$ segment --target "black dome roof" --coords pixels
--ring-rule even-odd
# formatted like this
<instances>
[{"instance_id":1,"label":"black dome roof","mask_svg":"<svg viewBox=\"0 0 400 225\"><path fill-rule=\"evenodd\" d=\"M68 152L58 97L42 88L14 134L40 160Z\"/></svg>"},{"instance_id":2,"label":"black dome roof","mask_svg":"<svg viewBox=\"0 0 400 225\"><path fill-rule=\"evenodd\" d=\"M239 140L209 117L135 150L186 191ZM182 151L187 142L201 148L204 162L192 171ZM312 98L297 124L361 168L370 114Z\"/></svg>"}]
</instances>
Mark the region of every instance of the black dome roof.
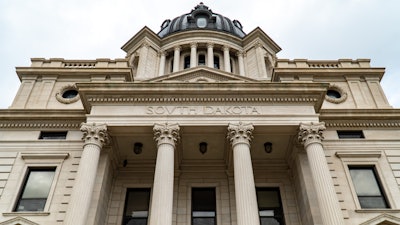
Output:
<instances>
[{"instance_id":1,"label":"black dome roof","mask_svg":"<svg viewBox=\"0 0 400 225\"><path fill-rule=\"evenodd\" d=\"M236 20L231 21L230 19L219 14L214 13L206 6L201 2L190 13L184 14L180 16L173 19L172 21L168 19L163 22L161 26L161 30L158 32L158 36L162 38L174 33L189 30L203 29L210 30L215 30L229 33L238 37L243 38L246 34L243 32L241 23Z\"/></svg>"}]
</instances>

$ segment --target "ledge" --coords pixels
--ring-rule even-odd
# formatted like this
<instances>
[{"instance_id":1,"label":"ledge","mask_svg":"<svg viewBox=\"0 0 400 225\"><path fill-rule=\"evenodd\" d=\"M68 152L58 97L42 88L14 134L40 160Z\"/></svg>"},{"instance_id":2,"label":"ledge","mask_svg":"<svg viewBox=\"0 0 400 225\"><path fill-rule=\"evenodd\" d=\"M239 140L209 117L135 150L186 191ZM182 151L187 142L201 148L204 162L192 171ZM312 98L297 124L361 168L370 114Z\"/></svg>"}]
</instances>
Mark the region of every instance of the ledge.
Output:
<instances>
[{"instance_id":1,"label":"ledge","mask_svg":"<svg viewBox=\"0 0 400 225\"><path fill-rule=\"evenodd\" d=\"M400 211L400 209L356 209L355 212L360 213L399 213Z\"/></svg>"},{"instance_id":2,"label":"ledge","mask_svg":"<svg viewBox=\"0 0 400 225\"><path fill-rule=\"evenodd\" d=\"M49 216L50 214L50 212L6 212L1 214L4 216Z\"/></svg>"},{"instance_id":3,"label":"ledge","mask_svg":"<svg viewBox=\"0 0 400 225\"><path fill-rule=\"evenodd\" d=\"M380 151L366 151L348 152L338 151L337 153L336 151L336 156L340 158L380 158L382 154L382 152Z\"/></svg>"}]
</instances>

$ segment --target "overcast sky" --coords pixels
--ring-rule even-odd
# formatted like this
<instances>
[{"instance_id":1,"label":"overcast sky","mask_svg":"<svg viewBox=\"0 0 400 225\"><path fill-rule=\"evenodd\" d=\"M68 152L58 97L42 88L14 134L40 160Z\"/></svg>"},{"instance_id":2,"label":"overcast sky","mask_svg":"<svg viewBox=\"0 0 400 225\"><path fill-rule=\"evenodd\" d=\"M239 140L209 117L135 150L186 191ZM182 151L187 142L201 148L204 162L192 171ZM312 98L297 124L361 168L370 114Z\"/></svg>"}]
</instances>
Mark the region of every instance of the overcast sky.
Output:
<instances>
[{"instance_id":1,"label":"overcast sky","mask_svg":"<svg viewBox=\"0 0 400 225\"><path fill-rule=\"evenodd\" d=\"M124 52L119 48L143 27L147 26L157 33L164 19L172 19L190 11L201 1L187 0L171 0L167 1L145 0L0 0L0 108L6 108L11 105L20 83L15 71L15 66L29 66L31 57L77 59L114 58L125 58ZM391 105L400 108L400 64L400 0L394 0L236 0L210 0L204 2L210 9L231 19L239 20L247 34L259 25L283 50L278 54L278 58L305 58L309 59L370 58L372 67L386 67L386 73L381 83Z\"/></svg>"}]
</instances>

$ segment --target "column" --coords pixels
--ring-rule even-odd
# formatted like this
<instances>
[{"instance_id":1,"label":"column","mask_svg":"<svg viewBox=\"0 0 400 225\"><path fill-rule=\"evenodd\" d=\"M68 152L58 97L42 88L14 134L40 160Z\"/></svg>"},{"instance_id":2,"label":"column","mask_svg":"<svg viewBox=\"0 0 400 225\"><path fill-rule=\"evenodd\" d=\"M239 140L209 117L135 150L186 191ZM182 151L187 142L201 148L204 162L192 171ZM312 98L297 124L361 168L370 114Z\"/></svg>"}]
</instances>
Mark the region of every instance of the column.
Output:
<instances>
[{"instance_id":1,"label":"column","mask_svg":"<svg viewBox=\"0 0 400 225\"><path fill-rule=\"evenodd\" d=\"M149 225L171 225L172 223L173 192L174 172L174 152L176 144L179 138L179 128L178 124L169 124L155 124L153 128L155 141L156 141L158 150L157 155L156 164L152 194L152 198Z\"/></svg>"},{"instance_id":2,"label":"column","mask_svg":"<svg viewBox=\"0 0 400 225\"><path fill-rule=\"evenodd\" d=\"M207 66L211 68L214 68L214 61L213 46L214 46L213 43L207 43Z\"/></svg>"},{"instance_id":3,"label":"column","mask_svg":"<svg viewBox=\"0 0 400 225\"><path fill-rule=\"evenodd\" d=\"M259 218L258 207L256 195L255 185L250 152L250 144L252 137L253 126L250 124L245 124L241 123L235 124L229 124L228 129L228 138L232 146L234 162L234 172L235 192L237 212L237 225L260 225Z\"/></svg>"},{"instance_id":4,"label":"column","mask_svg":"<svg viewBox=\"0 0 400 225\"><path fill-rule=\"evenodd\" d=\"M180 46L176 46L174 49L174 57L173 68L173 72L175 72L179 71L180 57L180 52L181 48Z\"/></svg>"},{"instance_id":5,"label":"column","mask_svg":"<svg viewBox=\"0 0 400 225\"><path fill-rule=\"evenodd\" d=\"M63 225L86 225L87 216L89 211L97 170L101 148L110 141L107 132L107 128L105 124L92 124L82 123L80 130L83 132L84 145L74 185L65 220Z\"/></svg>"},{"instance_id":6,"label":"column","mask_svg":"<svg viewBox=\"0 0 400 225\"><path fill-rule=\"evenodd\" d=\"M190 68L196 67L197 65L197 43L194 42L190 44L191 48L190 61Z\"/></svg>"},{"instance_id":7,"label":"column","mask_svg":"<svg viewBox=\"0 0 400 225\"><path fill-rule=\"evenodd\" d=\"M160 54L160 59L159 72L159 76L160 76L164 75L166 56L166 52L164 51L162 51L158 54Z\"/></svg>"},{"instance_id":8,"label":"column","mask_svg":"<svg viewBox=\"0 0 400 225\"><path fill-rule=\"evenodd\" d=\"M245 75L244 64L244 52L241 51L237 53L239 65L239 74L243 76Z\"/></svg>"},{"instance_id":9,"label":"column","mask_svg":"<svg viewBox=\"0 0 400 225\"><path fill-rule=\"evenodd\" d=\"M223 47L224 59L224 68L226 72L231 72L230 59L229 51L229 47L225 46Z\"/></svg>"},{"instance_id":10,"label":"column","mask_svg":"<svg viewBox=\"0 0 400 225\"><path fill-rule=\"evenodd\" d=\"M313 123L305 124L301 123L298 136L299 141L303 144L306 151L315 187L322 219L324 225L343 225L344 223L343 217L337 196L325 156L323 146L322 147L323 134L322 134L325 129L324 123Z\"/></svg>"}]
</instances>

